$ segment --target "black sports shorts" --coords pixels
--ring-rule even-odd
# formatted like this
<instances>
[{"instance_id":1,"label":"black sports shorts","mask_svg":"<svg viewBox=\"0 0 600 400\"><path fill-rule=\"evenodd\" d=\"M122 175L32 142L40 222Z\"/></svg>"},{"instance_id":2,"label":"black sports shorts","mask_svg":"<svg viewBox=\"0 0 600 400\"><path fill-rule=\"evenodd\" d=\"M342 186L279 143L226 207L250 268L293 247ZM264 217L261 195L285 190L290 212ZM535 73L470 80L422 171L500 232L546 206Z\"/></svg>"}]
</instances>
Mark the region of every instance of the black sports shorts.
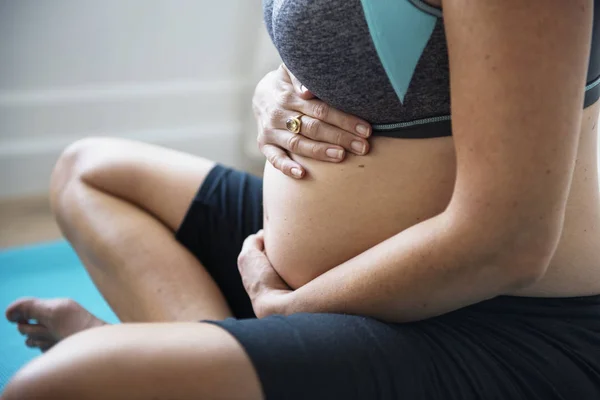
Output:
<instances>
[{"instance_id":1,"label":"black sports shorts","mask_svg":"<svg viewBox=\"0 0 600 400\"><path fill-rule=\"evenodd\" d=\"M220 321L206 321L224 328L239 341L253 362L267 399L396 399L401 400L434 399L587 400L600 400L600 296L565 298L534 298L502 296L424 321L400 324L386 323L372 318L350 315L305 313L256 319L237 270L237 257L244 239L262 228L262 181L254 176L217 165L202 184L176 236L179 241L194 254L210 273L224 294L236 317Z\"/></svg>"}]
</instances>

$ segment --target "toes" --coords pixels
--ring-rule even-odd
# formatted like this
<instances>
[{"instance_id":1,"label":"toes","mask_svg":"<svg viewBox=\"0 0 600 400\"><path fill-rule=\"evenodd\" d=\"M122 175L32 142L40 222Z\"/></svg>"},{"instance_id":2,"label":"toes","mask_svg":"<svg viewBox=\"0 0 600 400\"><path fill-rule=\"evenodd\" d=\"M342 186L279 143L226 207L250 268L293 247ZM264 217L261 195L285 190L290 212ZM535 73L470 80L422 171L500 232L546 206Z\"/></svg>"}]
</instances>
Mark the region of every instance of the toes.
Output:
<instances>
[{"instance_id":1,"label":"toes","mask_svg":"<svg viewBox=\"0 0 600 400\"><path fill-rule=\"evenodd\" d=\"M25 345L28 347L32 348L39 347L39 346L41 343L41 341L28 337L25 341Z\"/></svg>"},{"instance_id":2,"label":"toes","mask_svg":"<svg viewBox=\"0 0 600 400\"><path fill-rule=\"evenodd\" d=\"M80 331L105 324L73 300L67 299L49 299L45 300L34 298L24 298L16 301L8 307L6 312L8 320L18 323L18 331L29 337L26 343L29 347L38 347L47 349L57 341ZM50 344L38 342L50 340ZM38 323L30 323L29 320L36 320Z\"/></svg>"},{"instance_id":3,"label":"toes","mask_svg":"<svg viewBox=\"0 0 600 400\"><path fill-rule=\"evenodd\" d=\"M45 341L47 342L42 342L39 347L42 352L46 352L47 351L54 346L57 342L51 341Z\"/></svg>"},{"instance_id":4,"label":"toes","mask_svg":"<svg viewBox=\"0 0 600 400\"><path fill-rule=\"evenodd\" d=\"M33 319L40 321L48 318L49 310L46 303L52 300L43 300L35 298L23 298L14 302L7 308L6 315L9 321L14 322L27 322Z\"/></svg>"},{"instance_id":5,"label":"toes","mask_svg":"<svg viewBox=\"0 0 600 400\"><path fill-rule=\"evenodd\" d=\"M51 333L49 332L48 328L42 325L36 324L29 324L19 323L17 328L20 333L29 337L33 339L40 340L40 339L44 340L48 340L52 339Z\"/></svg>"},{"instance_id":6,"label":"toes","mask_svg":"<svg viewBox=\"0 0 600 400\"><path fill-rule=\"evenodd\" d=\"M15 301L8 306L6 310L6 317L9 321L14 322L25 322L29 320L24 313L25 310L28 309L28 304L35 300L34 298L29 297L25 298L22 298Z\"/></svg>"},{"instance_id":7,"label":"toes","mask_svg":"<svg viewBox=\"0 0 600 400\"><path fill-rule=\"evenodd\" d=\"M40 350L44 352L51 348L56 342L51 340L39 340L31 338L27 338L25 342L25 345L30 348L39 348Z\"/></svg>"},{"instance_id":8,"label":"toes","mask_svg":"<svg viewBox=\"0 0 600 400\"><path fill-rule=\"evenodd\" d=\"M71 299L56 299L44 300L36 298L22 298L11 304L7 309L6 314L9 321L16 322L25 322L34 319L43 325L50 326L53 319L61 317L55 314L74 309L79 305Z\"/></svg>"}]
</instances>

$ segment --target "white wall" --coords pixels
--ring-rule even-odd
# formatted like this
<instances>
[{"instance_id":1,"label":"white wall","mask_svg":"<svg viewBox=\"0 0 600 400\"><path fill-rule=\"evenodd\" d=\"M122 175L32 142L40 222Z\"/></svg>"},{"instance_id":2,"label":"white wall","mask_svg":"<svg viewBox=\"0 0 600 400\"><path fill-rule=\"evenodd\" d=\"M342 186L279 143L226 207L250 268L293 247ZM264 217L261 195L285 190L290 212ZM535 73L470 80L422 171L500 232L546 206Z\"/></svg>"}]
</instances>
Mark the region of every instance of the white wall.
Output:
<instances>
[{"instance_id":1,"label":"white wall","mask_svg":"<svg viewBox=\"0 0 600 400\"><path fill-rule=\"evenodd\" d=\"M239 167L247 166L248 158L244 149L254 135L255 124L251 122L250 98L258 78L279 63L262 26L261 0L52 0L0 0L0 197L45 192L52 165L65 145L79 138L92 135L105 135L133 138L181 149Z\"/></svg>"}]
</instances>

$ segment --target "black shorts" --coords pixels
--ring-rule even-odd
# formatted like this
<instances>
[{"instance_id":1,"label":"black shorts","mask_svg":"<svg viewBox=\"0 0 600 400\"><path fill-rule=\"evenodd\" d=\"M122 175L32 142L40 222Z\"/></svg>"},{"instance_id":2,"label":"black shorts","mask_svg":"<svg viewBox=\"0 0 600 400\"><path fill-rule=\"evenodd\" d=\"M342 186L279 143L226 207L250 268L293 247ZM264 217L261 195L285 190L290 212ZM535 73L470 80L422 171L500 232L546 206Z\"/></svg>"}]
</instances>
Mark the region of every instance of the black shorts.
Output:
<instances>
[{"instance_id":1,"label":"black shorts","mask_svg":"<svg viewBox=\"0 0 600 400\"><path fill-rule=\"evenodd\" d=\"M400 324L385 323L372 318L335 314L299 314L256 319L241 282L236 263L244 238L262 228L262 181L256 177L217 165L206 178L176 236L205 266L221 289L237 318L209 322L225 329L239 341L253 362L267 399L394 399L405 400L428 399L458 400L479 399L533 399L600 400L600 296L569 298L532 298L503 296L420 322Z\"/></svg>"}]
</instances>

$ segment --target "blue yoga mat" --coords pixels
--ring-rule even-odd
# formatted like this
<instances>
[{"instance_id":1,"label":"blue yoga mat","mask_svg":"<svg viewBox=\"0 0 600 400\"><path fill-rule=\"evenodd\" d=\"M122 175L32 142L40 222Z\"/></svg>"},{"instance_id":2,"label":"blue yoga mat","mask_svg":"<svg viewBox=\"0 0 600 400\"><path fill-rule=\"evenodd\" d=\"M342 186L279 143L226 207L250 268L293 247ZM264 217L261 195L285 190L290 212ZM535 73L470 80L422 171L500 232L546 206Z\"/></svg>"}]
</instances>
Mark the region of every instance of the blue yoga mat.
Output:
<instances>
[{"instance_id":1,"label":"blue yoga mat","mask_svg":"<svg viewBox=\"0 0 600 400\"><path fill-rule=\"evenodd\" d=\"M11 376L22 366L30 360L41 354L39 350L28 349L24 344L25 338L19 334L14 324L9 323L4 316L4 311L11 302L20 297L30 296L44 298L66 297L74 299L100 318L108 322L116 323L118 320L93 284L73 250L66 241L59 241L30 246L0 250L0 308L1 312L0 325L0 393Z\"/></svg>"}]
</instances>

